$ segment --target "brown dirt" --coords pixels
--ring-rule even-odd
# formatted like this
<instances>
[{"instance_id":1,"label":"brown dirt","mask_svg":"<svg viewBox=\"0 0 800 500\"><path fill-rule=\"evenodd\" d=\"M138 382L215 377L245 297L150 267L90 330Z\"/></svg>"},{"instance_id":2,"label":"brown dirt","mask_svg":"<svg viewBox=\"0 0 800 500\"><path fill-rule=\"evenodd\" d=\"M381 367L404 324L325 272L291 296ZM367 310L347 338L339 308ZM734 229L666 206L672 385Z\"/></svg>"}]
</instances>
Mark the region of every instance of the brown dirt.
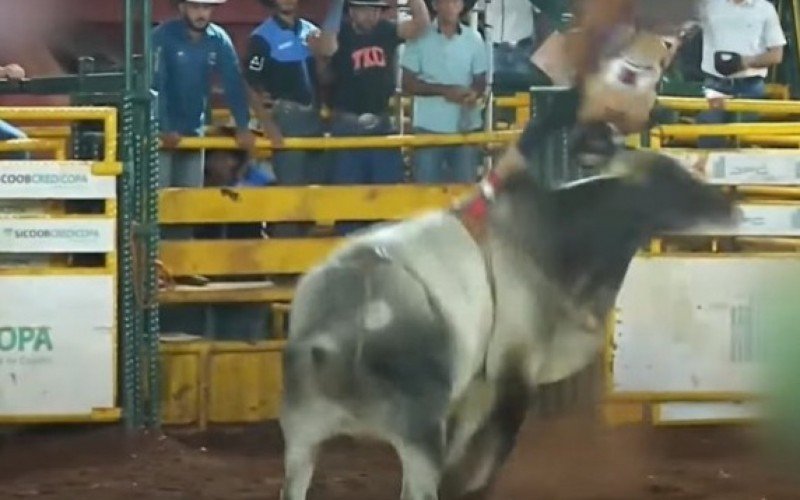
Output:
<instances>
[{"instance_id":1,"label":"brown dirt","mask_svg":"<svg viewBox=\"0 0 800 500\"><path fill-rule=\"evenodd\" d=\"M782 477L764 462L753 443L753 431L742 428L657 429L646 427L610 429L585 420L565 419L527 423L511 461L505 468L493 499L509 500L566 499L587 500L721 499L786 500L800 498L800 485ZM168 436L146 435L127 437L118 427L53 429L45 431L6 434L0 442L0 499L34 498L53 499L277 499L282 470L280 434L274 424L220 429L204 434L168 431ZM309 499L328 500L396 500L399 493L399 465L389 449L342 440L327 447L321 459Z\"/></svg>"}]
</instances>

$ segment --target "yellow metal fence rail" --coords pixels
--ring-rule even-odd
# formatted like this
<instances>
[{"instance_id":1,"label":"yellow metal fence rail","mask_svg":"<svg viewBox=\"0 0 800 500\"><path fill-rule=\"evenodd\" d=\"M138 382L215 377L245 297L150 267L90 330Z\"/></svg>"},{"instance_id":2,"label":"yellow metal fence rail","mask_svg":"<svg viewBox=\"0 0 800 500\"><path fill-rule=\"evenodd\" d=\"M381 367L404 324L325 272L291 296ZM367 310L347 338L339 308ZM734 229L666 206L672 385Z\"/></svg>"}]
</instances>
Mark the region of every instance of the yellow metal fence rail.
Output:
<instances>
[{"instance_id":1,"label":"yellow metal fence rail","mask_svg":"<svg viewBox=\"0 0 800 500\"><path fill-rule=\"evenodd\" d=\"M102 161L93 163L92 173L96 175L103 175L116 176L122 172L122 165L117 160L117 153L118 149L117 138L118 116L117 109L113 107L93 107L89 106L79 107L61 106L57 107L0 107L0 118L14 122L41 121L54 121L58 122L75 121L102 121L105 141Z\"/></svg>"}]
</instances>

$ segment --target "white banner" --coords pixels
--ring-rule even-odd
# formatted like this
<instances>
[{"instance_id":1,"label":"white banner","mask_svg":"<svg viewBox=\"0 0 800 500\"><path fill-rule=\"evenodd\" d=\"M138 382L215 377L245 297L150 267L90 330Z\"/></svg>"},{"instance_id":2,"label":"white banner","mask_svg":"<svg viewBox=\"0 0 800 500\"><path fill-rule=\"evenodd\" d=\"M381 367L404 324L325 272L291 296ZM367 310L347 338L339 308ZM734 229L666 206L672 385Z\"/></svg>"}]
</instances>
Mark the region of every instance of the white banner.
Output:
<instances>
[{"instance_id":1,"label":"white banner","mask_svg":"<svg viewBox=\"0 0 800 500\"><path fill-rule=\"evenodd\" d=\"M800 185L800 153L790 150L748 151L703 152L699 151L683 150L677 151L666 149L661 151L680 160L689 168L700 174L710 183L728 185Z\"/></svg>"},{"instance_id":2,"label":"white banner","mask_svg":"<svg viewBox=\"0 0 800 500\"><path fill-rule=\"evenodd\" d=\"M755 257L728 255L716 257L685 257L667 256L634 258L617 301L617 318L612 336L612 393L663 393L697 394L709 393L759 393L764 387L763 360L775 346L776 334L785 327L776 327L781 318L797 310L794 297L800 297L800 256Z\"/></svg>"},{"instance_id":3,"label":"white banner","mask_svg":"<svg viewBox=\"0 0 800 500\"><path fill-rule=\"evenodd\" d=\"M736 422L760 420L764 418L764 411L758 404L750 402L741 403L731 402L676 402L672 403L662 403L654 405L653 423L657 425L705 424L716 424L728 422Z\"/></svg>"},{"instance_id":4,"label":"white banner","mask_svg":"<svg viewBox=\"0 0 800 500\"><path fill-rule=\"evenodd\" d=\"M116 178L112 176L96 176L91 173L91 161L14 161L0 161L0 199L116 199Z\"/></svg>"},{"instance_id":5,"label":"white banner","mask_svg":"<svg viewBox=\"0 0 800 500\"><path fill-rule=\"evenodd\" d=\"M678 232L677 234L691 235L750 236L783 237L800 236L800 205L772 205L752 203L742 203L738 205L741 212L741 219L736 225L728 227L709 224L700 225Z\"/></svg>"},{"instance_id":6,"label":"white banner","mask_svg":"<svg viewBox=\"0 0 800 500\"><path fill-rule=\"evenodd\" d=\"M59 219L29 218L10 219L0 217L0 252L21 253L52 253L63 252L86 253L102 253L113 252L116 245L115 220L111 218L105 219L89 219L63 218Z\"/></svg>"},{"instance_id":7,"label":"white banner","mask_svg":"<svg viewBox=\"0 0 800 500\"><path fill-rule=\"evenodd\" d=\"M114 408L114 340L115 296L112 276L26 276L0 278L0 358L0 417L21 416L81 415L91 413L93 408Z\"/></svg>"}]
</instances>

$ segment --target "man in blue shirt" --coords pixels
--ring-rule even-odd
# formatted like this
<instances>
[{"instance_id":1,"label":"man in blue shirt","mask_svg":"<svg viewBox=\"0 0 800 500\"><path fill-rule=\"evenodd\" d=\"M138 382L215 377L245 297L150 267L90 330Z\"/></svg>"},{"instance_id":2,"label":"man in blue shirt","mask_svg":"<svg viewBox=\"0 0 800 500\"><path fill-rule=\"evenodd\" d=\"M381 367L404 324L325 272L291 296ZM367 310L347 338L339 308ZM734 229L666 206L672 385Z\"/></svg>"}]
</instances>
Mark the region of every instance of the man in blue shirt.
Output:
<instances>
[{"instance_id":1,"label":"man in blue shirt","mask_svg":"<svg viewBox=\"0 0 800 500\"><path fill-rule=\"evenodd\" d=\"M276 0L268 3L274 7L274 12L252 32L248 40L247 51L243 61L251 105L262 129L273 145L273 164L278 184L288 186L319 184L324 180L324 166L321 161L325 157L317 150L281 150L284 137L321 137L324 130L321 119L317 69L317 58L321 53L319 28L309 21L300 17L298 10L298 0ZM278 223L270 226L270 234L274 237L297 237L308 233L314 224L308 223Z\"/></svg>"},{"instance_id":2,"label":"man in blue shirt","mask_svg":"<svg viewBox=\"0 0 800 500\"><path fill-rule=\"evenodd\" d=\"M154 61L154 87L158 94L158 117L160 124L162 147L160 180L162 187L201 187L203 183L203 151L177 150L173 149L183 136L203 136L212 76L217 73L221 78L227 101L236 123L236 141L244 150L252 150L255 138L248 126L250 116L243 77L239 66L237 54L229 36L224 29L209 21L214 5L223 3L227 0L181 0L178 5L181 16L158 26L153 33Z\"/></svg>"},{"instance_id":3,"label":"man in blue shirt","mask_svg":"<svg viewBox=\"0 0 800 500\"><path fill-rule=\"evenodd\" d=\"M214 8L227 0L179 0L180 17L163 23L153 31L154 67L154 88L158 93L158 116L161 134L162 148L160 155L160 187L202 187L204 178L204 151L173 149L183 136L203 136L212 77L215 73L221 77L227 101L236 123L236 141L241 148L249 151L253 149L255 136L249 129L249 111L244 82L236 52L229 36L222 27L209 21ZM165 239L187 239L192 237L193 228L168 228L161 231ZM197 284L205 284L206 278L194 277L189 280Z\"/></svg>"}]
</instances>

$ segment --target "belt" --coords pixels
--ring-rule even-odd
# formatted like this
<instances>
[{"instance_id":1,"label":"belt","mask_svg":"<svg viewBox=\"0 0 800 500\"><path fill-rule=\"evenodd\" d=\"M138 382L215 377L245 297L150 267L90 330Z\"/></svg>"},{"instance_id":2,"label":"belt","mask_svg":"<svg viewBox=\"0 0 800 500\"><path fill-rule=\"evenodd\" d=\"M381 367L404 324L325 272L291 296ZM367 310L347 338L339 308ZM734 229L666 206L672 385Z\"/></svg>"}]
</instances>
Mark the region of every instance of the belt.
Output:
<instances>
[{"instance_id":1,"label":"belt","mask_svg":"<svg viewBox=\"0 0 800 500\"><path fill-rule=\"evenodd\" d=\"M361 113L361 114L344 111L334 110L333 115L334 119L338 118L351 121L356 122L366 129L372 129L384 124L390 123L390 116L385 113L378 114L372 113Z\"/></svg>"},{"instance_id":2,"label":"belt","mask_svg":"<svg viewBox=\"0 0 800 500\"><path fill-rule=\"evenodd\" d=\"M760 75L755 75L740 77L723 77L715 75L706 74L706 78L712 80L720 82L729 83L743 82L747 82L759 80L764 80L764 77Z\"/></svg>"},{"instance_id":3,"label":"belt","mask_svg":"<svg viewBox=\"0 0 800 500\"><path fill-rule=\"evenodd\" d=\"M315 111L315 107L313 103L305 104L294 101L283 99L275 99L272 104L273 109L278 108L282 108L287 109L293 111L303 111L308 112Z\"/></svg>"}]
</instances>

